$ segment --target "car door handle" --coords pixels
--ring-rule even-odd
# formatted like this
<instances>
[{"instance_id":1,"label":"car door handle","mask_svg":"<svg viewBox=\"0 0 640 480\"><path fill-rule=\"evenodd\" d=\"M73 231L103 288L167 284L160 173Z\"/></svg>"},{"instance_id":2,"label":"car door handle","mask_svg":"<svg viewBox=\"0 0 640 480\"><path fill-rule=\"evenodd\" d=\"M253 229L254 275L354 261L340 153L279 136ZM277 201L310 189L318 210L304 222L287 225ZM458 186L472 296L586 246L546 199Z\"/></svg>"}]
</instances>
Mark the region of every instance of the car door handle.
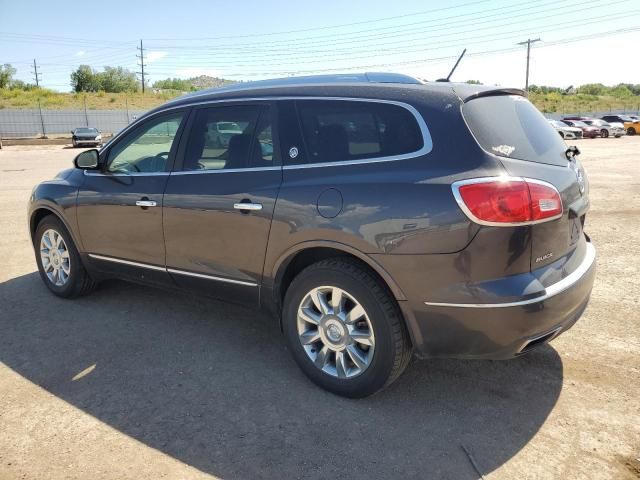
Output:
<instances>
[{"instance_id":1,"label":"car door handle","mask_svg":"<svg viewBox=\"0 0 640 480\"><path fill-rule=\"evenodd\" d=\"M136 206L145 207L153 207L157 206L157 202L149 200L139 200L135 202Z\"/></svg>"},{"instance_id":2,"label":"car door handle","mask_svg":"<svg viewBox=\"0 0 640 480\"><path fill-rule=\"evenodd\" d=\"M259 211L263 208L262 204L257 203L241 202L239 203L235 203L234 205L234 209L235 209L243 211Z\"/></svg>"}]
</instances>

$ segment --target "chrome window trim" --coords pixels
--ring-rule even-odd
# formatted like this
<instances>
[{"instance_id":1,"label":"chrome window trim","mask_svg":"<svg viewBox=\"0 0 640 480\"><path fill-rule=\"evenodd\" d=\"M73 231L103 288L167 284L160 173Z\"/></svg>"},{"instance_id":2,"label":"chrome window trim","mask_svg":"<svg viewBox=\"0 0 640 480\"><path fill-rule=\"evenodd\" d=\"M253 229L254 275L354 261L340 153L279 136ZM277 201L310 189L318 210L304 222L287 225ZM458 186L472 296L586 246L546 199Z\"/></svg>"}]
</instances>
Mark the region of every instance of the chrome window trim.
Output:
<instances>
[{"instance_id":1,"label":"chrome window trim","mask_svg":"<svg viewBox=\"0 0 640 480\"><path fill-rule=\"evenodd\" d=\"M94 171L84 170L84 175L89 176L93 176L110 177L114 176L119 177L142 176L168 176L172 172L143 172L121 173L105 173Z\"/></svg>"},{"instance_id":2,"label":"chrome window trim","mask_svg":"<svg viewBox=\"0 0 640 480\"><path fill-rule=\"evenodd\" d=\"M254 282L244 281L209 275L192 272L143 263L107 256L97 254L89 253L88 256L94 259L132 266L152 270L189 276L228 283L253 287L257 287L259 285Z\"/></svg>"},{"instance_id":3,"label":"chrome window trim","mask_svg":"<svg viewBox=\"0 0 640 480\"><path fill-rule=\"evenodd\" d=\"M524 226L533 225L552 221L561 218L564 213L564 206L561 195L554 185L546 181L525 177L521 177L502 175L504 176L485 177L462 180L453 182L451 186L454 197L458 205L465 215L473 222L480 225L487 226L503 227ZM478 218L469 210L461 196L458 188L465 185L474 184L495 182L497 181L523 181L543 185L553 189L558 195L560 199L562 212L554 216L539 220L520 222L494 222L482 220Z\"/></svg>"},{"instance_id":4,"label":"chrome window trim","mask_svg":"<svg viewBox=\"0 0 640 480\"><path fill-rule=\"evenodd\" d=\"M274 166L272 167L255 167L232 169L223 169L225 168L217 169L188 170L180 171L175 171L171 172L171 176L178 175L208 174L213 173L232 173L258 171L268 171L281 170L283 166Z\"/></svg>"},{"instance_id":5,"label":"chrome window trim","mask_svg":"<svg viewBox=\"0 0 640 480\"><path fill-rule=\"evenodd\" d=\"M415 107L407 103L394 100L332 96L261 96L257 97L215 99L167 107L139 118L112 137L108 143L104 145L103 149L108 147L131 129L137 127L139 123L168 112L174 110L199 106L231 103L265 101L300 101L309 100L332 101L346 101L378 103L396 105L409 111L418 123L423 139L423 147L417 151L399 155L383 157L376 157L369 159L348 160L324 163L315 163L291 165L285 165L277 168L289 170L303 168L329 167L336 166L386 162L420 157L431 152L433 147L433 141L425 120ZM203 174L204 171L194 171ZM249 169L236 169L240 171ZM179 172L171 172L174 174Z\"/></svg>"},{"instance_id":6,"label":"chrome window trim","mask_svg":"<svg viewBox=\"0 0 640 480\"><path fill-rule=\"evenodd\" d=\"M428 306L443 307L480 308L498 308L523 306L532 304L542 302L559 294L570 288L584 276L594 264L596 256L596 252L595 248L591 242L587 242L585 256L581 264L570 274L561 280L544 289L542 294L533 298L514 302L496 303L460 303L426 302L423 303Z\"/></svg>"}]
</instances>

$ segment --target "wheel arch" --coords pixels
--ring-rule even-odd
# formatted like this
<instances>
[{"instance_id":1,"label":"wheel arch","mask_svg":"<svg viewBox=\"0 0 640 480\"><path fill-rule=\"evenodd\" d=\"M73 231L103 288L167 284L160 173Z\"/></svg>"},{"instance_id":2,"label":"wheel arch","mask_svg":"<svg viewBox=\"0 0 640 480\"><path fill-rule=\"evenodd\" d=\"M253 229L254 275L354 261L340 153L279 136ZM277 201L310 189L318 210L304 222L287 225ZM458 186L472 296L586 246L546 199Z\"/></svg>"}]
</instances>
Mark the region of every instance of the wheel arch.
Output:
<instances>
[{"instance_id":1,"label":"wheel arch","mask_svg":"<svg viewBox=\"0 0 640 480\"><path fill-rule=\"evenodd\" d=\"M352 259L374 274L389 290L397 301L407 300L404 293L385 269L366 254L352 247L337 242L325 241L312 241L299 244L292 247L282 254L274 266L272 275L273 283L273 294L276 305L280 308L288 287L295 276L306 267L316 262L327 258L340 257Z\"/></svg>"},{"instance_id":2,"label":"wheel arch","mask_svg":"<svg viewBox=\"0 0 640 480\"><path fill-rule=\"evenodd\" d=\"M60 221L61 221L71 237L78 251L80 245L72 228L62 214L52 206L44 204L40 204L31 211L29 218L29 231L32 242L34 241L34 236L38 225L46 216L53 215Z\"/></svg>"}]
</instances>

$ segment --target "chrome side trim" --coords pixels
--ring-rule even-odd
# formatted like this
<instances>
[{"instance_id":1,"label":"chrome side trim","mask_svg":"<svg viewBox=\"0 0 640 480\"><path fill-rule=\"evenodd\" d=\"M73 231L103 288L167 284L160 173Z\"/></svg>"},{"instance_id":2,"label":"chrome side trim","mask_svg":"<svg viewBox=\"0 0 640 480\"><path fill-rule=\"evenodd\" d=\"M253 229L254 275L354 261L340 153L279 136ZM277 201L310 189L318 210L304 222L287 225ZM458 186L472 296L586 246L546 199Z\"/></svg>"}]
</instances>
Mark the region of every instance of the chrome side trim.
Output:
<instances>
[{"instance_id":1,"label":"chrome side trim","mask_svg":"<svg viewBox=\"0 0 640 480\"><path fill-rule=\"evenodd\" d=\"M95 259L105 261L133 266L141 268L144 268L159 271L167 271L164 267L153 265L135 262L112 257L89 253L88 256Z\"/></svg>"},{"instance_id":2,"label":"chrome side trim","mask_svg":"<svg viewBox=\"0 0 640 480\"><path fill-rule=\"evenodd\" d=\"M228 283L241 285L255 287L256 287L258 283L237 280L221 277L214 276L174 269L172 268L166 268L167 272L177 274L189 276Z\"/></svg>"},{"instance_id":3,"label":"chrome side trim","mask_svg":"<svg viewBox=\"0 0 640 480\"><path fill-rule=\"evenodd\" d=\"M545 181L524 177L517 177L504 175L502 176L476 178L457 181L453 183L451 187L455 199L463 213L473 222L480 225L501 227L520 226L532 225L552 221L562 217L564 213L564 206L561 195L554 185ZM514 222L495 222L485 221L478 218L469 210L461 196L458 188L464 185L502 181L516 181L520 182L523 181L539 184L553 189L558 194L561 204L562 212L558 215L540 220L512 223Z\"/></svg>"},{"instance_id":4,"label":"chrome side trim","mask_svg":"<svg viewBox=\"0 0 640 480\"><path fill-rule=\"evenodd\" d=\"M89 253L88 256L94 259L116 263L159 271L189 276L228 283L254 287L258 287L258 284L254 282L243 281L209 275L169 268L126 260L118 258Z\"/></svg>"},{"instance_id":5,"label":"chrome side trim","mask_svg":"<svg viewBox=\"0 0 640 480\"><path fill-rule=\"evenodd\" d=\"M582 262L571 274L554 284L546 288L542 295L530 299L512 302L498 303L454 303L426 302L423 303L428 306L445 307L480 308L498 308L522 306L541 302L553 297L570 288L585 275L592 266L596 257L596 250L592 243L587 242L585 256Z\"/></svg>"}]
</instances>

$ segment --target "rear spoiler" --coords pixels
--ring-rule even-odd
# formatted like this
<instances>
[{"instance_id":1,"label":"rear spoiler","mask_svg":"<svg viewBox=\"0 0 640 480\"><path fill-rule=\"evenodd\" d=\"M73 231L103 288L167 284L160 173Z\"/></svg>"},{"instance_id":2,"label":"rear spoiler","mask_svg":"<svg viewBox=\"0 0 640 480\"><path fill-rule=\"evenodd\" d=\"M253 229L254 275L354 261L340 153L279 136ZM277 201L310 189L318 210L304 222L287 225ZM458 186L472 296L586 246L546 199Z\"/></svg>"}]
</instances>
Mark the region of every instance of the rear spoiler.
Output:
<instances>
[{"instance_id":1,"label":"rear spoiler","mask_svg":"<svg viewBox=\"0 0 640 480\"><path fill-rule=\"evenodd\" d=\"M490 89L478 91L464 98L463 101L465 103L471 100L478 98L491 96L510 95L514 95L526 97L527 93L523 90L514 88L499 88L497 89Z\"/></svg>"}]
</instances>

